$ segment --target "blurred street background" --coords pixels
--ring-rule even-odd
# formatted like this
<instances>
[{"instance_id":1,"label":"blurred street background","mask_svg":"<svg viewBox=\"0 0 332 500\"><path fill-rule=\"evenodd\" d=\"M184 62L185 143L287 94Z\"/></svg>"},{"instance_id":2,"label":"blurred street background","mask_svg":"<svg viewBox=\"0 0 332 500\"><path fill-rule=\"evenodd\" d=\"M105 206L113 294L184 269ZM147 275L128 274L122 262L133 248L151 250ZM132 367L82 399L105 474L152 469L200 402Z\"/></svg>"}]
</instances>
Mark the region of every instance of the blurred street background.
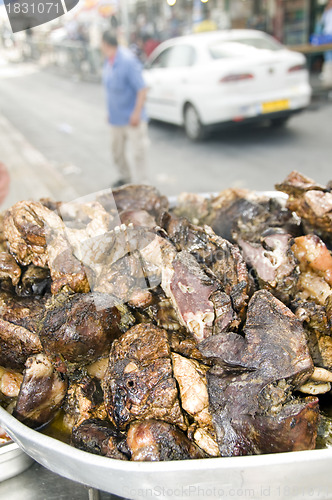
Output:
<instances>
[{"instance_id":1,"label":"blurred street background","mask_svg":"<svg viewBox=\"0 0 332 500\"><path fill-rule=\"evenodd\" d=\"M287 45L306 53L314 92L312 104L306 112L294 117L285 129L275 130L266 125L238 127L216 131L206 142L191 144L182 130L174 126L155 122L150 122L149 180L167 194L175 194L181 191L209 191L234 186L263 190L270 189L293 169L298 169L322 182L326 182L330 174L330 137L331 103L329 90L321 89L319 77L325 53L318 47L314 52L308 44L310 35L319 21L326 2L322 0L294 0L290 1L268 0L211 0L204 2L192 0L145 1L86 0L65 16L35 29L13 35L2 5L0 68L0 158L11 170L12 182L6 206L25 197L49 196L68 199L109 187L116 176L109 148L110 143L101 78L102 60L100 50L100 37L103 30L109 27L115 28L123 42L133 48L143 61L160 42L168 38L205 29L256 28L268 32Z\"/></svg>"},{"instance_id":2,"label":"blurred street background","mask_svg":"<svg viewBox=\"0 0 332 500\"><path fill-rule=\"evenodd\" d=\"M0 158L10 168L12 181L10 194L5 203L6 207L21 198L48 196L55 198L69 199L109 187L116 177L110 153L110 141L101 77L102 59L100 51L100 35L105 28L114 27L123 43L133 48L144 61L154 47L167 38L202 30L251 27L266 31L287 45L306 54L314 92L312 103L308 110L292 118L287 127L276 130L265 124L216 130L206 142L191 143L180 128L154 121L150 123L149 180L167 194L175 194L184 191L213 191L233 186L262 190L272 189L275 182L282 180L292 169L298 169L322 182L326 182L330 175L331 143L330 139L331 107L331 91L321 88L320 75L325 51L309 46L309 39L321 17L326 2L322 0L294 0L290 1L268 0L209 0L205 2L189 0L130 0L118 2L114 0L86 0L65 16L27 32L12 34L3 6L1 20L0 79Z\"/></svg>"},{"instance_id":3,"label":"blurred street background","mask_svg":"<svg viewBox=\"0 0 332 500\"><path fill-rule=\"evenodd\" d=\"M183 191L202 192L219 191L230 186L260 190L272 190L275 183L283 180L294 168L324 184L331 178L331 151L332 86L323 86L321 76L325 52L332 49L332 45L314 46L310 44L310 36L319 31L319 22L328 0L81 0L78 6L61 18L34 29L13 35L3 6L0 1L0 159L9 169L11 180L10 192L1 208L5 208L20 200L45 197L66 201L110 187L116 178L116 170L111 157L109 128L101 79L102 61L100 43L102 31L109 28L116 30L122 44L126 45L145 63L154 48L167 39L196 32L247 28L265 31L290 48L305 55L313 91L312 101L307 110L293 117L285 127L273 128L268 122L216 129L205 142L191 142L181 127L151 120L149 126L149 182L169 196ZM8 499L69 498L88 498L87 490L35 465L19 477L0 484L0 497ZM112 497L104 494L103 499Z\"/></svg>"}]
</instances>

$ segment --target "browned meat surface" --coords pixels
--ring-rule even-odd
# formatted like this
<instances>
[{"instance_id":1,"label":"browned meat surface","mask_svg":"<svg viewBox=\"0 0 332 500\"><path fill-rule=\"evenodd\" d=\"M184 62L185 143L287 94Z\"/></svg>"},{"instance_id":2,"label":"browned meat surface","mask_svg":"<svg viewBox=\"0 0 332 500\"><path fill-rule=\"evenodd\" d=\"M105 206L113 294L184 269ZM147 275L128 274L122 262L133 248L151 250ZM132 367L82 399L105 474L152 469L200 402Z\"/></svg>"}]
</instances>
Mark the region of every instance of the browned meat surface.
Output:
<instances>
[{"instance_id":1,"label":"browned meat surface","mask_svg":"<svg viewBox=\"0 0 332 500\"><path fill-rule=\"evenodd\" d=\"M146 185L127 185L105 193L97 198L98 202L110 213L120 213L129 210L144 210L154 217L157 218L162 213L168 209L168 201L166 197L160 194L156 188Z\"/></svg>"},{"instance_id":2,"label":"browned meat surface","mask_svg":"<svg viewBox=\"0 0 332 500\"><path fill-rule=\"evenodd\" d=\"M39 337L34 333L23 327L15 325L0 318L0 365L17 370L22 370L28 357L41 352L42 350L42 346Z\"/></svg>"},{"instance_id":3,"label":"browned meat surface","mask_svg":"<svg viewBox=\"0 0 332 500\"><path fill-rule=\"evenodd\" d=\"M34 295L42 295L47 292L50 292L51 284L51 279L49 269L45 268L41 268L30 264L23 273L20 281L17 285L15 290L17 295L24 297Z\"/></svg>"},{"instance_id":4,"label":"browned meat surface","mask_svg":"<svg viewBox=\"0 0 332 500\"><path fill-rule=\"evenodd\" d=\"M111 296L96 293L92 294L75 294L71 295L63 294L50 298L40 330L40 338L45 351L51 355L59 354L69 362L84 365L96 360L109 350L112 340L120 335L120 328L121 314L115 306Z\"/></svg>"},{"instance_id":5,"label":"browned meat surface","mask_svg":"<svg viewBox=\"0 0 332 500\"><path fill-rule=\"evenodd\" d=\"M212 420L212 416L209 407L209 401L206 374L209 367L195 360L188 359L173 352L172 357L173 371L179 387L182 409L188 413L195 422L195 428L193 432L193 437L197 444L209 455L214 456L218 456L219 452L215 437Z\"/></svg>"},{"instance_id":6,"label":"browned meat surface","mask_svg":"<svg viewBox=\"0 0 332 500\"><path fill-rule=\"evenodd\" d=\"M176 382L173 375L169 344L166 331L149 324L141 324L133 327L119 338L113 342L110 354L109 367L103 383L105 402L110 419L118 428L123 429L131 422L138 419L154 418L175 424L186 430L186 423L181 410Z\"/></svg>"},{"instance_id":7,"label":"browned meat surface","mask_svg":"<svg viewBox=\"0 0 332 500\"><path fill-rule=\"evenodd\" d=\"M288 194L288 199L287 206L290 210L295 212L318 234L326 235L329 240L331 238L332 228L332 193L326 188L317 184L311 179L295 171L293 171L285 180L284 182L276 186L277 189Z\"/></svg>"},{"instance_id":8,"label":"browned meat surface","mask_svg":"<svg viewBox=\"0 0 332 500\"><path fill-rule=\"evenodd\" d=\"M84 421L92 418L96 418L100 420L106 420L107 414L103 399L103 392L99 380L88 376L84 376L76 382L70 382L64 407L65 416L64 417L65 424L70 428L77 427Z\"/></svg>"},{"instance_id":9,"label":"browned meat surface","mask_svg":"<svg viewBox=\"0 0 332 500\"><path fill-rule=\"evenodd\" d=\"M14 257L7 252L0 252L0 282L2 289L6 283L6 282L13 286L17 285L20 279L21 273L21 269L15 260Z\"/></svg>"},{"instance_id":10,"label":"browned meat surface","mask_svg":"<svg viewBox=\"0 0 332 500\"><path fill-rule=\"evenodd\" d=\"M10 369L0 366L0 401L2 395L6 398L16 398L19 394L21 383L22 385L23 378L22 374Z\"/></svg>"},{"instance_id":11,"label":"browned meat surface","mask_svg":"<svg viewBox=\"0 0 332 500\"><path fill-rule=\"evenodd\" d=\"M165 215L163 219L163 226L179 251L185 250L193 255L199 263L209 268L220 282L222 291L226 292L232 299L235 310L243 315L247 302L248 298L247 294L248 290L249 280L246 266L238 248L222 238L217 236L208 226L201 227L193 225L186 219L177 219L169 215Z\"/></svg>"},{"instance_id":12,"label":"browned meat surface","mask_svg":"<svg viewBox=\"0 0 332 500\"><path fill-rule=\"evenodd\" d=\"M127 445L131 454L131 460L136 461L158 461L175 460L196 459L203 458L206 456L202 450L186 437L187 436L173 425L155 420L146 420L143 422L136 422L132 423L128 431L127 440Z\"/></svg>"},{"instance_id":13,"label":"browned meat surface","mask_svg":"<svg viewBox=\"0 0 332 500\"><path fill-rule=\"evenodd\" d=\"M200 266L194 257L186 251L183 251L178 253L172 262L166 268L167 286L164 279L162 285L166 294L171 300L180 321L194 337L198 343L212 334L229 327L238 325L229 297L225 293L221 291L221 286L218 280L212 275L208 275Z\"/></svg>"},{"instance_id":14,"label":"browned meat surface","mask_svg":"<svg viewBox=\"0 0 332 500\"><path fill-rule=\"evenodd\" d=\"M241 191L227 190L222 192L215 198L211 200L211 206L210 213L204 222L211 226L216 233L231 242L236 243L239 237L252 242L259 242L261 235L271 231L276 232L281 231L297 237L300 233L300 219L294 216L290 210L283 208L283 204L277 199L269 198L251 193Z\"/></svg>"},{"instance_id":15,"label":"browned meat surface","mask_svg":"<svg viewBox=\"0 0 332 500\"><path fill-rule=\"evenodd\" d=\"M268 290L285 303L288 304L294 296L297 290L297 286L299 277L298 262L292 250L293 239L290 235L275 233L261 238L261 241L252 243L239 238L238 242L245 260L249 267L253 270L258 281L259 288Z\"/></svg>"},{"instance_id":16,"label":"browned meat surface","mask_svg":"<svg viewBox=\"0 0 332 500\"><path fill-rule=\"evenodd\" d=\"M298 285L298 297L308 300L313 300L319 304L324 305L326 301L332 294L332 257L324 242L317 236L312 234L296 238L292 250L299 262L301 273Z\"/></svg>"},{"instance_id":17,"label":"browned meat surface","mask_svg":"<svg viewBox=\"0 0 332 500\"><path fill-rule=\"evenodd\" d=\"M49 267L53 281L52 290L54 294L67 284L75 292L88 292L90 287L83 266L74 256L65 235L65 227L63 222L57 214L38 202L19 202L6 213L4 224L4 233L8 243L10 252L21 265L27 265L31 263L39 267Z\"/></svg>"},{"instance_id":18,"label":"browned meat surface","mask_svg":"<svg viewBox=\"0 0 332 500\"><path fill-rule=\"evenodd\" d=\"M13 206L5 215L4 224L4 233L11 253L20 264L27 265L33 262L36 266L47 267L47 253L46 249L47 245L45 227L45 214L57 218L56 214L54 214L38 202L28 202L22 201Z\"/></svg>"},{"instance_id":19,"label":"browned meat surface","mask_svg":"<svg viewBox=\"0 0 332 500\"><path fill-rule=\"evenodd\" d=\"M4 292L0 292L0 318L16 325L21 326L35 333L39 332L42 318L45 312L45 306L49 296L47 295L40 297L19 297L14 294Z\"/></svg>"},{"instance_id":20,"label":"browned meat surface","mask_svg":"<svg viewBox=\"0 0 332 500\"><path fill-rule=\"evenodd\" d=\"M120 441L118 432L114 426L111 423L96 419L90 419L83 422L73 430L72 437L72 444L76 447L82 450L95 454L104 456L115 459L123 460L127 460L126 456L117 449Z\"/></svg>"},{"instance_id":21,"label":"browned meat surface","mask_svg":"<svg viewBox=\"0 0 332 500\"><path fill-rule=\"evenodd\" d=\"M32 427L39 427L51 421L61 406L67 391L67 381L64 375L55 370L49 358L43 354L39 354L31 357L27 360L22 383L16 406L14 410L13 415L21 421Z\"/></svg>"},{"instance_id":22,"label":"browned meat surface","mask_svg":"<svg viewBox=\"0 0 332 500\"><path fill-rule=\"evenodd\" d=\"M313 371L313 364L306 344L305 333L300 323L288 308L265 290L255 293L249 304L246 324L243 337L237 334L225 333L210 337L199 346L204 356L212 358L216 364L207 374L210 405L221 456L239 455L277 451L287 451L315 447L318 415L318 401L314 398L307 401L293 401L289 393L291 388L296 388L308 379ZM291 426L292 418L299 422L299 436L295 441L290 438L294 433ZM286 381L282 390L276 390L275 385L282 380ZM266 403L262 404L262 394L265 390Z\"/></svg>"},{"instance_id":23,"label":"browned meat surface","mask_svg":"<svg viewBox=\"0 0 332 500\"><path fill-rule=\"evenodd\" d=\"M314 364L323 368L332 369L332 336L331 338L332 320L328 315L327 310L324 306L316 304L315 302L302 300L298 299L291 305L296 315L303 324L306 333L308 345ZM330 297L330 301L332 302L332 297Z\"/></svg>"}]
</instances>

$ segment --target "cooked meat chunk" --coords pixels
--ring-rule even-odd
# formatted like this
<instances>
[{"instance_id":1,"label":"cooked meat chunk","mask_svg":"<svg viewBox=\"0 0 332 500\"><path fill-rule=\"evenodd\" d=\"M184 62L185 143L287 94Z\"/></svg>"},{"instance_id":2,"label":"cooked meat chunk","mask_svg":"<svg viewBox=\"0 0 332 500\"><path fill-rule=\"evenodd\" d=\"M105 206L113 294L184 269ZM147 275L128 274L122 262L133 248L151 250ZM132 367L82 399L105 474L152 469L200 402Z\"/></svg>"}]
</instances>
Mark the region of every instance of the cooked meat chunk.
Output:
<instances>
[{"instance_id":1,"label":"cooked meat chunk","mask_svg":"<svg viewBox=\"0 0 332 500\"><path fill-rule=\"evenodd\" d=\"M112 340L120 335L119 327L121 319L120 313L116 306L113 298L104 294L61 294L50 299L47 305L46 312L40 330L40 338L45 351L51 355L58 354L71 363L78 363L84 365L96 360L109 350Z\"/></svg>"},{"instance_id":2,"label":"cooked meat chunk","mask_svg":"<svg viewBox=\"0 0 332 500\"><path fill-rule=\"evenodd\" d=\"M189 336L185 330L181 331L168 331L168 337L171 351L179 354L188 358L196 359L197 360L209 364L208 360L204 358L198 348L198 344L192 336Z\"/></svg>"},{"instance_id":3,"label":"cooked meat chunk","mask_svg":"<svg viewBox=\"0 0 332 500\"><path fill-rule=\"evenodd\" d=\"M4 282L9 282L12 286L16 286L20 279L21 273L21 269L12 255L7 252L0 252L0 283L3 288Z\"/></svg>"},{"instance_id":4,"label":"cooked meat chunk","mask_svg":"<svg viewBox=\"0 0 332 500\"><path fill-rule=\"evenodd\" d=\"M156 227L157 223L154 217L145 210L126 210L120 213L120 217L121 223L127 226L131 224L135 227L143 227L153 229Z\"/></svg>"},{"instance_id":5,"label":"cooked meat chunk","mask_svg":"<svg viewBox=\"0 0 332 500\"><path fill-rule=\"evenodd\" d=\"M171 300L180 322L194 337L197 342L199 342L217 331L216 328L221 328L225 329L233 324L237 324L234 312L229 299L221 290L221 286L218 280L212 275L209 276L200 266L194 257L186 251L183 251L178 253L172 262L163 268L164 274L162 286L166 294Z\"/></svg>"},{"instance_id":6,"label":"cooked meat chunk","mask_svg":"<svg viewBox=\"0 0 332 500\"><path fill-rule=\"evenodd\" d=\"M157 189L151 186L145 185L127 185L113 191L114 200L117 208L120 213L126 210L144 210L156 218L163 212L168 209L168 201L166 197L161 195Z\"/></svg>"},{"instance_id":7,"label":"cooked meat chunk","mask_svg":"<svg viewBox=\"0 0 332 500\"><path fill-rule=\"evenodd\" d=\"M127 460L126 456L118 450L118 445L120 441L118 433L116 429L111 423L96 419L90 419L83 422L73 430L72 437L72 443L75 447L93 454L101 455L110 458L122 460Z\"/></svg>"},{"instance_id":8,"label":"cooked meat chunk","mask_svg":"<svg viewBox=\"0 0 332 500\"><path fill-rule=\"evenodd\" d=\"M332 367L332 338L331 336L332 322L327 313L326 308L311 301L297 300L291 305L296 315L303 323L307 338L308 345L314 364L321 367L331 369Z\"/></svg>"},{"instance_id":9,"label":"cooked meat chunk","mask_svg":"<svg viewBox=\"0 0 332 500\"><path fill-rule=\"evenodd\" d=\"M330 239L332 231L332 193L322 186L318 185L312 180L295 171L293 171L284 182L275 187L289 195L287 206L290 210L295 212L308 223L317 233L326 234Z\"/></svg>"},{"instance_id":10,"label":"cooked meat chunk","mask_svg":"<svg viewBox=\"0 0 332 500\"><path fill-rule=\"evenodd\" d=\"M175 424L186 430L186 424L181 409L175 380L173 376L169 344L166 331L149 324L141 324L133 327L119 338L113 342L110 354L109 366L103 383L104 397L110 420L120 429L124 429L128 423L138 419L154 418Z\"/></svg>"},{"instance_id":11,"label":"cooked meat chunk","mask_svg":"<svg viewBox=\"0 0 332 500\"><path fill-rule=\"evenodd\" d=\"M69 285L73 291L82 292L90 291L86 275L81 263L74 257L72 250L65 236L65 227L63 222L57 214L38 202L19 202L6 213L4 224L4 230L11 253L19 263L26 266L32 263L36 266L43 267L49 267L53 281L52 290L55 294L62 286Z\"/></svg>"},{"instance_id":12,"label":"cooked meat chunk","mask_svg":"<svg viewBox=\"0 0 332 500\"><path fill-rule=\"evenodd\" d=\"M210 200L206 197L195 193L181 193L177 199L175 208L171 211L178 217L184 217L194 224L199 224L201 220L205 220L208 215L209 211Z\"/></svg>"},{"instance_id":13,"label":"cooked meat chunk","mask_svg":"<svg viewBox=\"0 0 332 500\"><path fill-rule=\"evenodd\" d=\"M191 360L177 354L173 353L172 358L174 376L179 386L180 395L182 408L192 417L197 425L195 429L194 438L198 445L209 455L216 456L216 450L218 447L215 438L211 414L209 408L209 401L206 376L208 367L195 360ZM206 433L198 432L199 429ZM210 440L206 440L207 436L209 436Z\"/></svg>"},{"instance_id":14,"label":"cooked meat chunk","mask_svg":"<svg viewBox=\"0 0 332 500\"><path fill-rule=\"evenodd\" d=\"M16 398L19 394L21 384L23 380L23 375L10 369L5 368L0 365L0 394L8 398Z\"/></svg>"},{"instance_id":15,"label":"cooked meat chunk","mask_svg":"<svg viewBox=\"0 0 332 500\"><path fill-rule=\"evenodd\" d=\"M236 243L239 237L247 241L255 242L259 242L262 234L266 234L271 230L274 232L281 231L297 237L300 233L300 221L298 217L294 217L291 211L283 207L283 202L278 199L246 192L242 190L227 190L222 192L215 198L211 200L211 207L210 214L204 222L211 226L216 233L231 242Z\"/></svg>"},{"instance_id":16,"label":"cooked meat chunk","mask_svg":"<svg viewBox=\"0 0 332 500\"><path fill-rule=\"evenodd\" d=\"M39 354L31 357L27 360L22 383L16 406L13 415L28 426L33 427L39 427L51 421L61 406L67 391L67 381L64 375L55 370L49 358L43 354Z\"/></svg>"},{"instance_id":17,"label":"cooked meat chunk","mask_svg":"<svg viewBox=\"0 0 332 500\"><path fill-rule=\"evenodd\" d=\"M23 327L15 325L0 318L0 365L9 368L16 370L22 370L27 359L34 354L40 353L42 350L42 346L38 336L32 332Z\"/></svg>"},{"instance_id":18,"label":"cooked meat chunk","mask_svg":"<svg viewBox=\"0 0 332 500\"><path fill-rule=\"evenodd\" d=\"M298 262L292 250L293 238L287 234L281 234L275 233L261 238L260 243L252 243L239 238L238 242L245 260L248 265L255 273L260 288L269 290L275 296L287 304L291 301L295 294L299 277Z\"/></svg>"},{"instance_id":19,"label":"cooked meat chunk","mask_svg":"<svg viewBox=\"0 0 332 500\"><path fill-rule=\"evenodd\" d=\"M215 361L215 365L207 374L210 405L221 456L226 456L294 450L314 447L317 428L318 413L317 400L292 401L285 391L276 391L273 384L284 379L291 388L297 388L309 378L313 371L313 364L306 343L305 334L301 324L288 308L266 291L262 290L255 293L249 304L246 325L244 329L245 337L232 333L223 333L209 338L200 344L200 349L204 356L209 357ZM267 391L269 405L262 404L262 391ZM292 421L299 425L299 430L295 432L291 425ZM295 441L292 436L298 437Z\"/></svg>"},{"instance_id":20,"label":"cooked meat chunk","mask_svg":"<svg viewBox=\"0 0 332 500\"><path fill-rule=\"evenodd\" d=\"M42 297L19 297L14 294L4 292L0 292L0 318L16 325L21 326L35 333L39 332L42 318L45 312L45 305L49 296L46 295Z\"/></svg>"},{"instance_id":21,"label":"cooked meat chunk","mask_svg":"<svg viewBox=\"0 0 332 500\"><path fill-rule=\"evenodd\" d=\"M47 246L45 226L46 218L55 219L61 226L61 222L57 215L49 210L41 204L37 202L27 202L23 201L16 204L6 213L4 221L4 233L7 240L11 254L15 257L18 262L23 265L29 265L32 261L36 266L47 267Z\"/></svg>"},{"instance_id":22,"label":"cooked meat chunk","mask_svg":"<svg viewBox=\"0 0 332 500\"><path fill-rule=\"evenodd\" d=\"M322 240L317 235L307 235L295 239L292 249L300 264L301 276L298 284L299 296L305 299L313 299L318 303L324 305L328 297L332 295L332 258L331 254Z\"/></svg>"},{"instance_id":23,"label":"cooked meat chunk","mask_svg":"<svg viewBox=\"0 0 332 500\"><path fill-rule=\"evenodd\" d=\"M163 226L179 251L185 250L193 255L199 263L209 268L220 282L222 290L232 297L235 310L243 315L247 302L248 297L247 295L249 280L246 266L238 248L222 238L217 236L208 226L201 227L195 226L185 219L177 219L166 214L163 219Z\"/></svg>"},{"instance_id":24,"label":"cooked meat chunk","mask_svg":"<svg viewBox=\"0 0 332 500\"><path fill-rule=\"evenodd\" d=\"M107 416L106 409L103 400L103 393L100 383L96 378L92 378L88 376L83 376L80 380L70 383L68 388L67 397L64 406L65 417L64 418L66 425L70 428L77 427L84 421L93 418L97 418L100 420L105 420Z\"/></svg>"},{"instance_id":25,"label":"cooked meat chunk","mask_svg":"<svg viewBox=\"0 0 332 500\"><path fill-rule=\"evenodd\" d=\"M167 423L155 420L146 420L143 422L136 422L132 423L128 431L127 440L127 444L131 454L131 460L136 461L156 461L179 460L205 458L205 453L186 437L186 435L174 426Z\"/></svg>"},{"instance_id":26,"label":"cooked meat chunk","mask_svg":"<svg viewBox=\"0 0 332 500\"><path fill-rule=\"evenodd\" d=\"M47 292L50 292L51 286L51 280L50 273L48 268L41 268L30 264L23 273L20 281L17 285L15 290L17 295L24 297L34 295L42 295Z\"/></svg>"}]
</instances>

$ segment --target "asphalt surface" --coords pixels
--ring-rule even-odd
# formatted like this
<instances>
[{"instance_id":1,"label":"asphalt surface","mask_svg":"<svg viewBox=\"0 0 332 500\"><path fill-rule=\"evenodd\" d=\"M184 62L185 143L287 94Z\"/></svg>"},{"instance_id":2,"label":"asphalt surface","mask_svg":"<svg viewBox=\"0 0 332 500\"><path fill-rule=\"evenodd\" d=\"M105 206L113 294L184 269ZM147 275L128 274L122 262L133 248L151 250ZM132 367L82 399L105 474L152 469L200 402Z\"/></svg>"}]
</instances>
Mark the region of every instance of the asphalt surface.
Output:
<instances>
[{"instance_id":1,"label":"asphalt surface","mask_svg":"<svg viewBox=\"0 0 332 500\"><path fill-rule=\"evenodd\" d=\"M332 149L331 132L332 102L325 97L315 101L308 111L293 117L285 129L274 129L268 126L249 126L218 131L206 142L195 144L189 141L182 130L177 127L156 122L150 123L150 139L149 162L150 182L156 185L166 194L174 194L184 191L206 192L219 190L231 186L244 187L260 190L271 190L276 182L282 181L291 170L297 169L323 183L331 179L331 155ZM103 90L100 84L82 82L43 71L31 64L4 65L0 66L0 112L25 138L35 148L46 158L54 170L61 174L78 195L83 195L109 187L116 177L110 153L110 136L107 124ZM0 140L0 158L3 153Z\"/></svg>"}]
</instances>

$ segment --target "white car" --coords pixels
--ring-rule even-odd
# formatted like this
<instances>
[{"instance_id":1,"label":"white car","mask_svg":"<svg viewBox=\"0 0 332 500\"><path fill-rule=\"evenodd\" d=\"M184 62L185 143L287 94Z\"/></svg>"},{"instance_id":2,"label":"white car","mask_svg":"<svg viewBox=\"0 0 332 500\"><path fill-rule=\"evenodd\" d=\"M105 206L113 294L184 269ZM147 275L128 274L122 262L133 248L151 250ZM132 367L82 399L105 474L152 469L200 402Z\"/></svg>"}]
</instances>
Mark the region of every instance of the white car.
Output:
<instances>
[{"instance_id":1,"label":"white car","mask_svg":"<svg viewBox=\"0 0 332 500\"><path fill-rule=\"evenodd\" d=\"M291 115L306 108L310 102L311 90L305 57L301 54L289 50L273 38L265 33L254 30L231 30L198 34L175 38L161 44L151 55L144 71L144 76L148 86L147 109L150 118L184 126L188 137L194 141L203 137L210 126L222 123L269 118L275 126L284 124Z\"/></svg>"}]
</instances>

